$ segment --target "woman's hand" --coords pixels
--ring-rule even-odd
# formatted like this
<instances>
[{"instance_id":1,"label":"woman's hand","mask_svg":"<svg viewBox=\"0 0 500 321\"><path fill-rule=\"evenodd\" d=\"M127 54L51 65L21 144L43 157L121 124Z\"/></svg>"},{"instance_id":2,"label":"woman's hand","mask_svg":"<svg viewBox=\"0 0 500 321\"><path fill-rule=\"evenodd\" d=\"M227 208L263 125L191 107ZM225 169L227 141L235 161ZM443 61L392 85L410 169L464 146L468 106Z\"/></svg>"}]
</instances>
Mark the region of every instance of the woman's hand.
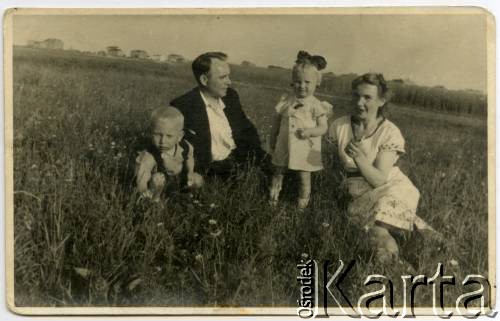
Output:
<instances>
[{"instance_id":1,"label":"woman's hand","mask_svg":"<svg viewBox=\"0 0 500 321\"><path fill-rule=\"evenodd\" d=\"M366 159L366 155L357 145L354 141L352 141L346 146L345 150L346 154L350 157L357 161Z\"/></svg>"}]
</instances>

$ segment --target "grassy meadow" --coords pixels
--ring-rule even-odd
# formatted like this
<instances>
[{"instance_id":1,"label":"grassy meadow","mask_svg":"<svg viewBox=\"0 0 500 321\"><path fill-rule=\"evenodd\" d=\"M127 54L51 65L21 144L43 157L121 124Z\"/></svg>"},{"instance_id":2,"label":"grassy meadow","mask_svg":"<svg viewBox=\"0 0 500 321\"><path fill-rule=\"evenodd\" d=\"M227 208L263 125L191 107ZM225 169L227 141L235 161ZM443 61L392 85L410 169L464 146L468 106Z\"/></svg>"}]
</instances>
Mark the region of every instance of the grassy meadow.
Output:
<instances>
[{"instance_id":1,"label":"grassy meadow","mask_svg":"<svg viewBox=\"0 0 500 321\"><path fill-rule=\"evenodd\" d=\"M193 199L183 195L163 205L138 206L130 185L130 171L134 163L135 147L144 136L149 113L195 85L188 65L173 66L146 62L17 48L14 52L14 174L15 302L17 306L296 306L300 295L296 264L306 255L321 262L331 259L335 271L339 261L356 260L355 268L344 282L343 289L355 299L370 290L362 284L369 274L382 273L395 281L396 303L401 303L400 276L406 272L399 267L378 266L363 230L349 223L345 211L345 198L340 188L339 166L332 147L324 141L323 150L325 170L314 176L312 206L302 214L294 209L295 177L288 177L281 209L268 207L264 178L255 168L242 173L231 183L211 182ZM418 214L425 219L449 241L443 247L413 234L399 235L403 258L422 274L434 276L438 262L443 263L446 275L455 275L459 284L467 274L485 274L488 266L487 245L487 131L485 119L434 113L394 104L388 117L400 127L407 144L407 153L402 160L402 168L421 192ZM269 131L273 106L288 85L287 77L262 68L234 67L232 78L248 117L256 124L264 145ZM348 113L347 99L323 92L318 96L334 104L335 118ZM417 305L429 305L432 299L432 287L417 290ZM461 286L446 288L445 298L451 305L464 290Z\"/></svg>"}]
</instances>

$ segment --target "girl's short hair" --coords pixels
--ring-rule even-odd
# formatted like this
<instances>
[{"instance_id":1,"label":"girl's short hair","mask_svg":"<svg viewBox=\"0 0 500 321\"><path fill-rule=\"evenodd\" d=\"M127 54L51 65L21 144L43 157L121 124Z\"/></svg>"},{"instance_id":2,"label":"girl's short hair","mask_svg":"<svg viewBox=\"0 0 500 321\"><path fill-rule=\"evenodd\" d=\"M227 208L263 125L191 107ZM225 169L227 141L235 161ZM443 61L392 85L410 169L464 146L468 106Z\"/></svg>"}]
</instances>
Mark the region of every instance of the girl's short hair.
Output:
<instances>
[{"instance_id":1,"label":"girl's short hair","mask_svg":"<svg viewBox=\"0 0 500 321\"><path fill-rule=\"evenodd\" d=\"M388 103L391 97L391 92L388 86L387 82L384 77L382 73L367 73L358 77L353 80L351 85L352 91L362 84L367 84L372 85L377 87L378 95L385 100L385 103L379 108L377 116L384 116L388 105Z\"/></svg>"},{"instance_id":2,"label":"girl's short hair","mask_svg":"<svg viewBox=\"0 0 500 321\"><path fill-rule=\"evenodd\" d=\"M316 69L318 78L317 85L319 86L321 79L321 75L320 71L326 67L327 63L325 58L321 56L317 55L311 55L307 52L302 50L298 52L295 64L292 70L292 78L295 78L299 71L305 68L312 67Z\"/></svg>"},{"instance_id":3,"label":"girl's short hair","mask_svg":"<svg viewBox=\"0 0 500 321\"><path fill-rule=\"evenodd\" d=\"M168 120L172 122L174 122L178 124L180 129L183 129L184 125L184 117L182 113L176 108L171 106L166 106L168 107L160 107L155 109L151 114L150 120L151 124L151 129L158 121L163 120Z\"/></svg>"}]
</instances>

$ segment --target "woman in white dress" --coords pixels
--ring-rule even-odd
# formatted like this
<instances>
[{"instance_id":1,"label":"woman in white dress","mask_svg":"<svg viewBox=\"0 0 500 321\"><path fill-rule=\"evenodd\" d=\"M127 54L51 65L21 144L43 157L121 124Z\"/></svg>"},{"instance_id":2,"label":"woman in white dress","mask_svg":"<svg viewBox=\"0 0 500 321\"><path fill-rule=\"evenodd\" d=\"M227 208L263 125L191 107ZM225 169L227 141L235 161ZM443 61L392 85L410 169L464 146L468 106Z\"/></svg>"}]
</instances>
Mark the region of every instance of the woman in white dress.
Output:
<instances>
[{"instance_id":1,"label":"woman in white dress","mask_svg":"<svg viewBox=\"0 0 500 321\"><path fill-rule=\"evenodd\" d=\"M412 230L415 224L422 229L432 230L425 222L416 215L416 211L420 195L419 191L395 164L401 154L405 153L405 141L400 131L396 125L384 117L383 111L388 101L389 90L382 74L369 73L355 79L352 83L352 114L333 121L329 129L329 138L337 144L339 157L342 163L345 173L344 185L351 197L348 207L348 214L351 220L369 233L370 239L377 251L377 258L386 264L399 257L399 249L397 243L389 231L393 229Z\"/></svg>"}]
</instances>

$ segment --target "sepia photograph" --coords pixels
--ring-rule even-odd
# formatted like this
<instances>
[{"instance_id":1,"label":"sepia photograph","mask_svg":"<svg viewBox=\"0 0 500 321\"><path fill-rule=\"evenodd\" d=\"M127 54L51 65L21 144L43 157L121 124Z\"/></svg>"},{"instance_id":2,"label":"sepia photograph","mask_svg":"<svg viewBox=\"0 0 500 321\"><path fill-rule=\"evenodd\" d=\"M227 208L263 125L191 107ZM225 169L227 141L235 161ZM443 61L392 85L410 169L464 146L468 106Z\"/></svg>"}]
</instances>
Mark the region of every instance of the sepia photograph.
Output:
<instances>
[{"instance_id":1,"label":"sepia photograph","mask_svg":"<svg viewBox=\"0 0 500 321\"><path fill-rule=\"evenodd\" d=\"M136 9L9 9L4 17L6 277L7 305L12 312L27 315L289 315L302 318L345 316L357 317L466 316L496 316L495 190L495 21L488 11L475 7L386 8Z\"/></svg>"}]
</instances>

